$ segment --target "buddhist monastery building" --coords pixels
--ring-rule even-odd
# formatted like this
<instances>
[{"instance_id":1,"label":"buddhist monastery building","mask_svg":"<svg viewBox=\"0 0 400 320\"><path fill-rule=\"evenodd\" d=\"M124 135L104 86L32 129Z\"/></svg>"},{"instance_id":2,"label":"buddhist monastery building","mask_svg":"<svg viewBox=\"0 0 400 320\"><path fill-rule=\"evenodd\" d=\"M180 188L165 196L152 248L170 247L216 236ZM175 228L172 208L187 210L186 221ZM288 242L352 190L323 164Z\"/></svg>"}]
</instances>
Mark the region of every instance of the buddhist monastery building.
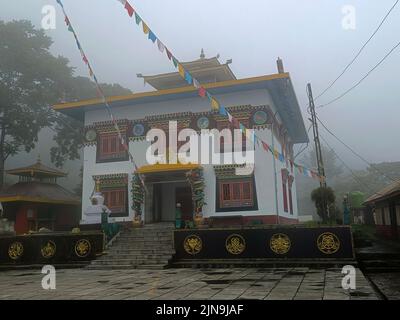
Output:
<instances>
[{"instance_id":1,"label":"buddhist monastery building","mask_svg":"<svg viewBox=\"0 0 400 320\"><path fill-rule=\"evenodd\" d=\"M194 214L201 213L209 225L244 225L298 223L298 212L295 172L288 161L280 161L257 144L254 148L254 170L237 172L244 167L235 164L195 163L163 163L149 164L146 159L146 153L152 142L145 138L150 129L164 129L168 140L169 121L177 121L178 134L182 129L191 128L199 134L202 129L233 129L227 118L211 108L208 101L199 97L197 90L185 82L178 72L156 75L137 75L156 90L106 98L137 166L136 171L127 151L121 144L115 127L101 99L92 99L55 105L54 109L85 123L84 137L82 213L89 205L97 182L105 199L105 204L112 212L111 216L117 222L131 222L138 212L143 224L175 220L176 206L180 207L185 221L193 219ZM308 137L290 75L283 70L282 62L278 59L278 73L242 79L237 79L229 66L231 61L220 63L218 57L206 58L203 51L199 59L181 63L230 113L248 128L254 129L256 134L288 159L293 159L293 148L295 144L308 142ZM220 148L220 154L233 151ZM144 182L144 188L140 189L138 179Z\"/></svg>"}]
</instances>

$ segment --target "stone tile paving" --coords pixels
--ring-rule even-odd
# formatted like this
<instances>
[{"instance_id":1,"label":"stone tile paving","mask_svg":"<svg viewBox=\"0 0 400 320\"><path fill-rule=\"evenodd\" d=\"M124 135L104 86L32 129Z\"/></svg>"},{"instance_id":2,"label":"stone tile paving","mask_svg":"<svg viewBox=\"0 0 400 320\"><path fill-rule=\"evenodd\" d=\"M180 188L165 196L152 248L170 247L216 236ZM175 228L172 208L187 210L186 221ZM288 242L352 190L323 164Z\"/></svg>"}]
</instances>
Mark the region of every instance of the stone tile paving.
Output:
<instances>
[{"instance_id":1,"label":"stone tile paving","mask_svg":"<svg viewBox=\"0 0 400 320\"><path fill-rule=\"evenodd\" d=\"M389 272L387 273L371 273L368 275L369 277L379 289L385 297L389 300L400 300L400 273L396 272L397 273Z\"/></svg>"},{"instance_id":2,"label":"stone tile paving","mask_svg":"<svg viewBox=\"0 0 400 320\"><path fill-rule=\"evenodd\" d=\"M56 281L56 290L43 290L41 286L42 275L39 270L9 271L0 272L0 299L44 299L48 300L69 299L146 300L150 299L159 300L174 300L241 299L290 300L294 299L311 300L377 299L377 296L362 273L357 268L357 275L356 279L357 289L348 291L341 288L342 275L340 268L315 269L309 268L233 268L231 269L170 269L157 271L153 270L99 270L71 269L57 270Z\"/></svg>"}]
</instances>

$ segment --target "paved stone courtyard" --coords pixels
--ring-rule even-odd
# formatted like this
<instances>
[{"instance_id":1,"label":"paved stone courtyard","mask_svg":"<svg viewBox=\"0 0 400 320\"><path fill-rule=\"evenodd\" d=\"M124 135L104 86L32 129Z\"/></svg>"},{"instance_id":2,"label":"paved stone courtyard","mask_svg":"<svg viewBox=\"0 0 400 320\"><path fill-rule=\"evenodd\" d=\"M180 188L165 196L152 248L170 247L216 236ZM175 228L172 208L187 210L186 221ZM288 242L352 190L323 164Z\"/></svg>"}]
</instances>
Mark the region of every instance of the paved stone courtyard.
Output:
<instances>
[{"instance_id":1,"label":"paved stone courtyard","mask_svg":"<svg viewBox=\"0 0 400 320\"><path fill-rule=\"evenodd\" d=\"M349 292L341 288L342 273L340 268L324 269L296 268L268 268L264 269L250 268L236 268L232 269L177 269L155 270L101 270L69 269L57 270L56 281L56 290L44 290L41 286L43 274L38 270L0 271L0 299L123 299L134 300L163 299L167 300L192 299L253 299L282 300L301 299L305 300L338 299L377 299L373 289L361 272L357 268L356 289Z\"/></svg>"}]
</instances>

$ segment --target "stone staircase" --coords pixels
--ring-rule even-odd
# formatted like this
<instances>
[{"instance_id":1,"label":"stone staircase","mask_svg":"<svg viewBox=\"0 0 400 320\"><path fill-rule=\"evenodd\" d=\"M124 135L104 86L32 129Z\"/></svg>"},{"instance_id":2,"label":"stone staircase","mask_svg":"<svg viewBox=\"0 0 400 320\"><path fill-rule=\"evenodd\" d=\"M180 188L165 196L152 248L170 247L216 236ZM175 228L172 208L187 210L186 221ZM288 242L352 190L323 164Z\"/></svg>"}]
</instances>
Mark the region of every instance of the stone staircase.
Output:
<instances>
[{"instance_id":1,"label":"stone staircase","mask_svg":"<svg viewBox=\"0 0 400 320\"><path fill-rule=\"evenodd\" d=\"M167 267L175 252L173 244L173 235L174 225L170 223L157 223L143 226L142 228L137 228L122 231L107 249L105 254L93 261L87 268L90 269L162 269Z\"/></svg>"}]
</instances>

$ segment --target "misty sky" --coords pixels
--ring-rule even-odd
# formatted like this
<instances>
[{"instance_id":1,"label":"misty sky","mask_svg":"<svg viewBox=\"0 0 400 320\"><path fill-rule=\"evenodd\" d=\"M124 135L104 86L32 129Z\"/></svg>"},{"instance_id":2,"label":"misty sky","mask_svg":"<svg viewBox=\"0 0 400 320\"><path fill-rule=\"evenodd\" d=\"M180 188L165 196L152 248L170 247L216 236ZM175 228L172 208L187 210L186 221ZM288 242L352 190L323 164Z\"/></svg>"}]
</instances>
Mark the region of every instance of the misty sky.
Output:
<instances>
[{"instance_id":1,"label":"misty sky","mask_svg":"<svg viewBox=\"0 0 400 320\"><path fill-rule=\"evenodd\" d=\"M257 76L276 73L276 57L282 57L286 71L290 72L305 120L307 101L305 87L307 82L312 82L315 97L337 76L371 34L395 0L346 1L336 0L200 0L130 0L132 4L154 32L171 50L180 61L196 60L203 47L208 58L220 53L220 62L233 59L231 67L238 78ZM150 86L144 87L143 80L135 78L137 73L152 74L175 71L171 63L144 35L117 0L63 0L64 4L83 47L98 77L101 82L116 82L136 92L151 90ZM320 118L339 136L371 162L400 161L398 126L400 115L398 75L400 71L400 47L379 68L356 89L339 101L325 108L318 109ZM88 75L72 36L67 30L55 0L0 0L0 20L28 19L40 27L42 5L50 4L57 6L57 28L47 32L54 39L53 52L67 57L76 68L76 74ZM381 29L356 62L334 87L316 102L317 106L336 97L356 82L386 54L399 41L400 19L400 5L398 5ZM342 28L342 9L343 5L353 5L356 10L356 30L346 30ZM321 129L322 134L353 168L364 165Z\"/></svg>"}]
</instances>

